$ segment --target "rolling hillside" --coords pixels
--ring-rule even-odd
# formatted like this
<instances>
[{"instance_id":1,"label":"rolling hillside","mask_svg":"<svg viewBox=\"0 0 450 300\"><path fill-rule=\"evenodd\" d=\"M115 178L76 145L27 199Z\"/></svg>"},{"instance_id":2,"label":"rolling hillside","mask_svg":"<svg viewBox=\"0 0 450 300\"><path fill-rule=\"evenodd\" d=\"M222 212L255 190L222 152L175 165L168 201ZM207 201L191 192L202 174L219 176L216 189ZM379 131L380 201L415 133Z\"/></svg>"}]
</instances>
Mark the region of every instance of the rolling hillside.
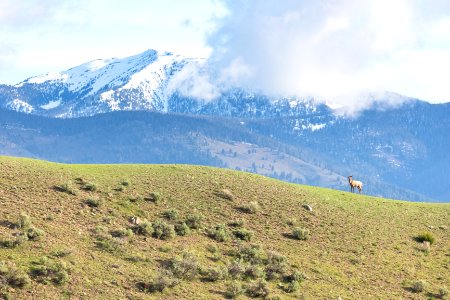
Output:
<instances>
[{"instance_id":1,"label":"rolling hillside","mask_svg":"<svg viewBox=\"0 0 450 300\"><path fill-rule=\"evenodd\" d=\"M447 297L450 284L449 255L450 206L446 204L411 203L357 195L339 191L287 183L248 173L187 165L66 165L35 160L0 157L0 291L5 298L23 299L221 299L237 295L238 299L257 298L286 299L420 299ZM422 240L432 241L430 246Z\"/></svg>"},{"instance_id":2,"label":"rolling hillside","mask_svg":"<svg viewBox=\"0 0 450 300\"><path fill-rule=\"evenodd\" d=\"M206 165L248 171L288 181L337 189L348 190L346 176L359 168L336 161L337 154L325 155L319 149L327 149L326 145L310 148L310 142L303 142L294 136L278 137L269 129L244 119L145 112L116 112L83 118L65 119L58 119L29 115L0 109L0 154L14 156L22 156L66 163L165 163ZM384 169L384 165L378 168L367 168L367 161L363 169L367 171L362 180L367 184L364 193L371 195L378 195L390 198L414 201L429 201L436 200L396 185L395 181L385 181L377 174ZM416 187L420 188L426 181ZM360 178L361 174L353 173ZM333 134L338 139L338 133Z\"/></svg>"}]
</instances>

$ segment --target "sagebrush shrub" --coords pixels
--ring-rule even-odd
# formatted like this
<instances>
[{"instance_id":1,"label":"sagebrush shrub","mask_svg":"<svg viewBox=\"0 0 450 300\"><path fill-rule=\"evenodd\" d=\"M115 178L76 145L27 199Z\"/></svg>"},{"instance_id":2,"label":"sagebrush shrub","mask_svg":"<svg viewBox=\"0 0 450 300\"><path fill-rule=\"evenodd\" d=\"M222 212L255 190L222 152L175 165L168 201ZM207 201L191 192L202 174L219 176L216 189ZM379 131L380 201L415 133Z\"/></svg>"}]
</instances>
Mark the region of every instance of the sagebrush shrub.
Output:
<instances>
[{"instance_id":1,"label":"sagebrush shrub","mask_svg":"<svg viewBox=\"0 0 450 300\"><path fill-rule=\"evenodd\" d=\"M237 298L239 295L243 294L244 291L240 282L236 281L231 281L227 286L225 293L225 297L231 299Z\"/></svg>"},{"instance_id":2,"label":"sagebrush shrub","mask_svg":"<svg viewBox=\"0 0 450 300\"><path fill-rule=\"evenodd\" d=\"M132 183L129 182L131 181L127 179L123 179L121 182L121 185L124 186L128 186Z\"/></svg>"},{"instance_id":3,"label":"sagebrush shrub","mask_svg":"<svg viewBox=\"0 0 450 300\"><path fill-rule=\"evenodd\" d=\"M245 269L244 276L247 278L256 279L265 277L265 272L264 270L261 266L257 265L250 265Z\"/></svg>"},{"instance_id":4,"label":"sagebrush shrub","mask_svg":"<svg viewBox=\"0 0 450 300\"><path fill-rule=\"evenodd\" d=\"M179 280L173 277L173 274L166 270L162 271L161 271L157 277L151 280L147 283L142 282L139 284L143 290L143 291L152 293L157 292L163 292L165 289L173 287L179 284Z\"/></svg>"},{"instance_id":5,"label":"sagebrush shrub","mask_svg":"<svg viewBox=\"0 0 450 300\"><path fill-rule=\"evenodd\" d=\"M224 242L229 240L229 235L226 226L222 224L219 224L212 228L208 229L207 233L209 237L219 242Z\"/></svg>"},{"instance_id":6,"label":"sagebrush shrub","mask_svg":"<svg viewBox=\"0 0 450 300\"><path fill-rule=\"evenodd\" d=\"M97 189L97 188L96 184L88 182L89 183L85 183L82 187L82 189L86 190L87 191L96 191Z\"/></svg>"},{"instance_id":7,"label":"sagebrush shrub","mask_svg":"<svg viewBox=\"0 0 450 300\"><path fill-rule=\"evenodd\" d=\"M72 252L71 250L65 249L58 249L54 250L51 254L53 256L58 258L65 257L71 254Z\"/></svg>"},{"instance_id":8,"label":"sagebrush shrub","mask_svg":"<svg viewBox=\"0 0 450 300\"><path fill-rule=\"evenodd\" d=\"M133 236L134 233L133 232L131 229L122 228L118 228L120 229L113 230L110 232L113 237L121 238L128 237L128 238Z\"/></svg>"},{"instance_id":9,"label":"sagebrush shrub","mask_svg":"<svg viewBox=\"0 0 450 300\"><path fill-rule=\"evenodd\" d=\"M68 181L63 184L55 187L58 191L66 193L72 195L76 195L77 193L77 192L71 181Z\"/></svg>"},{"instance_id":10,"label":"sagebrush shrub","mask_svg":"<svg viewBox=\"0 0 450 300\"><path fill-rule=\"evenodd\" d=\"M262 250L261 246L256 244L251 244L253 245L239 245L236 255L237 258L241 259L245 262L248 262L252 264L261 264L265 261L267 257L266 253Z\"/></svg>"},{"instance_id":11,"label":"sagebrush shrub","mask_svg":"<svg viewBox=\"0 0 450 300\"><path fill-rule=\"evenodd\" d=\"M98 239L96 242L96 246L101 250L106 251L112 253L116 252L119 248L120 244L116 241L111 239Z\"/></svg>"},{"instance_id":12,"label":"sagebrush shrub","mask_svg":"<svg viewBox=\"0 0 450 300\"><path fill-rule=\"evenodd\" d=\"M244 260L237 259L232 262L232 263L228 265L228 272L229 276L233 279L242 279L246 270L247 266L243 261Z\"/></svg>"},{"instance_id":13,"label":"sagebrush shrub","mask_svg":"<svg viewBox=\"0 0 450 300\"><path fill-rule=\"evenodd\" d=\"M411 291L415 293L420 293L424 291L426 286L426 282L422 280L418 280L418 281L413 282L411 286Z\"/></svg>"},{"instance_id":14,"label":"sagebrush shrub","mask_svg":"<svg viewBox=\"0 0 450 300\"><path fill-rule=\"evenodd\" d=\"M246 213L252 214L257 213L261 208L257 201L253 201L251 202L250 202L241 206L240 209L242 211Z\"/></svg>"},{"instance_id":15,"label":"sagebrush shrub","mask_svg":"<svg viewBox=\"0 0 450 300\"><path fill-rule=\"evenodd\" d=\"M33 263L32 267L30 269L31 276L40 282L46 283L51 282L57 285L65 284L69 279L68 269L65 263L61 261L54 260L47 257L42 257L41 259Z\"/></svg>"},{"instance_id":16,"label":"sagebrush shrub","mask_svg":"<svg viewBox=\"0 0 450 300\"><path fill-rule=\"evenodd\" d=\"M300 270L295 270L291 273L289 274L284 277L284 281L287 282L295 282L293 281L301 282L307 279L307 277L304 273L299 271Z\"/></svg>"},{"instance_id":17,"label":"sagebrush shrub","mask_svg":"<svg viewBox=\"0 0 450 300\"><path fill-rule=\"evenodd\" d=\"M227 270L222 267L211 267L206 269L205 269L200 272L202 276L202 280L212 282L223 280L227 277L228 273Z\"/></svg>"},{"instance_id":18,"label":"sagebrush shrub","mask_svg":"<svg viewBox=\"0 0 450 300\"><path fill-rule=\"evenodd\" d=\"M273 280L282 277L286 270L287 266L287 261L286 257L274 251L267 251L266 253L267 257L265 269L266 276L267 280Z\"/></svg>"},{"instance_id":19,"label":"sagebrush shrub","mask_svg":"<svg viewBox=\"0 0 450 300\"><path fill-rule=\"evenodd\" d=\"M152 236L154 232L153 225L151 222L146 221L142 221L142 222L135 226L134 229L135 233L138 234L146 236Z\"/></svg>"},{"instance_id":20,"label":"sagebrush shrub","mask_svg":"<svg viewBox=\"0 0 450 300\"><path fill-rule=\"evenodd\" d=\"M203 217L201 214L197 214L195 213L193 214L189 214L186 218L185 222L188 227L192 229L198 229L200 228Z\"/></svg>"},{"instance_id":21,"label":"sagebrush shrub","mask_svg":"<svg viewBox=\"0 0 450 300\"><path fill-rule=\"evenodd\" d=\"M185 236L189 234L190 233L190 229L189 226L187 226L185 222L181 222L183 223L176 224L175 227L176 234L180 236Z\"/></svg>"},{"instance_id":22,"label":"sagebrush shrub","mask_svg":"<svg viewBox=\"0 0 450 300\"><path fill-rule=\"evenodd\" d=\"M299 290L300 286L299 282L297 281L291 281L293 282L289 282L283 286L283 290L288 293L291 293L296 291Z\"/></svg>"},{"instance_id":23,"label":"sagebrush shrub","mask_svg":"<svg viewBox=\"0 0 450 300\"><path fill-rule=\"evenodd\" d=\"M233 231L233 235L237 238L241 240L248 241L250 241L251 240L253 236L253 232L249 230L245 229L238 229Z\"/></svg>"},{"instance_id":24,"label":"sagebrush shrub","mask_svg":"<svg viewBox=\"0 0 450 300\"><path fill-rule=\"evenodd\" d=\"M235 198L234 194L228 189L223 189L216 193L219 197L220 197L226 200L233 201Z\"/></svg>"},{"instance_id":25,"label":"sagebrush shrub","mask_svg":"<svg viewBox=\"0 0 450 300\"><path fill-rule=\"evenodd\" d=\"M430 245L434 244L435 243L435 239L434 235L430 232L423 232L417 236L416 239L418 242L422 242L421 243L426 241L430 243Z\"/></svg>"},{"instance_id":26,"label":"sagebrush shrub","mask_svg":"<svg viewBox=\"0 0 450 300\"><path fill-rule=\"evenodd\" d=\"M0 260L0 289L4 285L8 285L14 288L23 288L29 286L31 282L30 278L27 273L22 270L18 268L12 263L7 263Z\"/></svg>"},{"instance_id":27,"label":"sagebrush shrub","mask_svg":"<svg viewBox=\"0 0 450 300\"><path fill-rule=\"evenodd\" d=\"M305 240L309 239L310 233L308 229L300 227L295 227L292 232L292 237L298 240Z\"/></svg>"},{"instance_id":28,"label":"sagebrush shrub","mask_svg":"<svg viewBox=\"0 0 450 300\"><path fill-rule=\"evenodd\" d=\"M440 299L446 299L446 298L449 294L449 292L447 288L445 287L441 287L438 292L438 295Z\"/></svg>"},{"instance_id":29,"label":"sagebrush shrub","mask_svg":"<svg viewBox=\"0 0 450 300\"><path fill-rule=\"evenodd\" d=\"M245 221L241 219L237 219L239 220L230 221L228 224L228 226L235 227L243 227L245 225Z\"/></svg>"},{"instance_id":30,"label":"sagebrush shrub","mask_svg":"<svg viewBox=\"0 0 450 300\"><path fill-rule=\"evenodd\" d=\"M22 212L21 212L19 216L18 223L17 222L17 227L21 229L26 229L31 226L31 221L30 217L26 214Z\"/></svg>"},{"instance_id":31,"label":"sagebrush shrub","mask_svg":"<svg viewBox=\"0 0 450 300\"><path fill-rule=\"evenodd\" d=\"M38 240L44 235L44 231L40 229L34 227L30 227L25 231L27 236L29 240Z\"/></svg>"},{"instance_id":32,"label":"sagebrush shrub","mask_svg":"<svg viewBox=\"0 0 450 300\"><path fill-rule=\"evenodd\" d=\"M199 268L198 261L196 257L190 253L186 252L179 256L178 256L170 260L169 265L169 269L175 277L182 279L191 280L198 274Z\"/></svg>"},{"instance_id":33,"label":"sagebrush shrub","mask_svg":"<svg viewBox=\"0 0 450 300\"><path fill-rule=\"evenodd\" d=\"M153 236L156 238L163 240L167 240L172 238L176 235L174 226L165 222L166 221L161 220L158 220L153 223Z\"/></svg>"},{"instance_id":34,"label":"sagebrush shrub","mask_svg":"<svg viewBox=\"0 0 450 300\"><path fill-rule=\"evenodd\" d=\"M148 197L145 198L145 200L153 202L156 204L160 202L162 198L162 194L158 192L153 192L151 193L150 193Z\"/></svg>"},{"instance_id":35,"label":"sagebrush shrub","mask_svg":"<svg viewBox=\"0 0 450 300\"><path fill-rule=\"evenodd\" d=\"M246 288L246 292L249 297L257 298L259 297L263 298L268 296L270 292L268 285L266 281L262 279L260 279L256 281L249 284Z\"/></svg>"},{"instance_id":36,"label":"sagebrush shrub","mask_svg":"<svg viewBox=\"0 0 450 300\"><path fill-rule=\"evenodd\" d=\"M175 220L178 216L178 212L177 210L172 208L173 209L169 209L163 212L162 215L165 218L169 220Z\"/></svg>"},{"instance_id":37,"label":"sagebrush shrub","mask_svg":"<svg viewBox=\"0 0 450 300\"><path fill-rule=\"evenodd\" d=\"M90 207L96 208L100 207L103 203L103 200L99 198L89 198L84 201L86 205L88 205Z\"/></svg>"}]
</instances>

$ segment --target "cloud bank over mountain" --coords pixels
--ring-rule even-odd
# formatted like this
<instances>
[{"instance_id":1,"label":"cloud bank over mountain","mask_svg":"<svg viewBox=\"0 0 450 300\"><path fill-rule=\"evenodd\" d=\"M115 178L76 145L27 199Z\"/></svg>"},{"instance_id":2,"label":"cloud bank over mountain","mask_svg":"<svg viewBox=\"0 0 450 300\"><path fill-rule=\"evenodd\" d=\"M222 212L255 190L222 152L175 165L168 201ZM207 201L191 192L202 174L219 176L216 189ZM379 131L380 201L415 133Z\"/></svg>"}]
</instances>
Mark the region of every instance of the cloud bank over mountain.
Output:
<instances>
[{"instance_id":1,"label":"cloud bank over mountain","mask_svg":"<svg viewBox=\"0 0 450 300\"><path fill-rule=\"evenodd\" d=\"M223 1L228 11L225 17L217 19L217 27L208 37L208 44L213 50L210 62L216 68L216 76L222 84L246 86L270 94L281 95L312 95L338 106L356 107L365 106L371 97L360 97L367 93L391 91L433 102L448 102L450 98L445 80L447 72L450 68L450 2L442 0L424 1L409 0L389 1L359 1L339 0L333 1L262 0L258 1Z\"/></svg>"}]
</instances>

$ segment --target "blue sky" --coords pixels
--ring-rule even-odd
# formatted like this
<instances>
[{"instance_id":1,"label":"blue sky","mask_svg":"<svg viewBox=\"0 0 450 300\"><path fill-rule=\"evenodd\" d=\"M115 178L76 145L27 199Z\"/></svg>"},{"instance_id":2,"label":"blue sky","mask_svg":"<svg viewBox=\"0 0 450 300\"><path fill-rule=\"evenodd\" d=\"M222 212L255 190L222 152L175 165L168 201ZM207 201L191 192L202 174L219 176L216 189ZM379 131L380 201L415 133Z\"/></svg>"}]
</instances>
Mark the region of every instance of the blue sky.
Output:
<instances>
[{"instance_id":1,"label":"blue sky","mask_svg":"<svg viewBox=\"0 0 450 300\"><path fill-rule=\"evenodd\" d=\"M446 0L315 0L263 0L241 1L199 0L133 0L127 1L105 0L1 0L0 8L0 83L15 84L31 76L53 71L60 71L97 58L126 57L151 48L194 57L208 57L223 80L222 84L242 84L268 93L288 95L314 95L338 104L358 105L361 93L389 91L434 102L450 102L449 74L450 70L450 1Z\"/></svg>"}]
</instances>

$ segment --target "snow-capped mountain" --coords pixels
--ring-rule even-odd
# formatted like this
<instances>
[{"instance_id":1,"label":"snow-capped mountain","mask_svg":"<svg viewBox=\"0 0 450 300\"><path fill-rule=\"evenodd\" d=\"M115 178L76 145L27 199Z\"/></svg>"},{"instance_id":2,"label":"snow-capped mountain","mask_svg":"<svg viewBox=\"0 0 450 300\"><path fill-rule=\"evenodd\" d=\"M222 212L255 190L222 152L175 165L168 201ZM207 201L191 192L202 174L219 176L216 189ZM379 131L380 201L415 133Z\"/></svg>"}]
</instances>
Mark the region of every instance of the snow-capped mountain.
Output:
<instances>
[{"instance_id":1,"label":"snow-capped mountain","mask_svg":"<svg viewBox=\"0 0 450 300\"><path fill-rule=\"evenodd\" d=\"M199 64L201 60L187 58L167 52L159 53L154 50L149 50L137 55L120 59L116 58L108 59L98 59L59 73L50 73L30 78L14 86L2 86L0 93L1 105L6 108L23 112L54 117L76 117L93 115L99 113L120 110L153 110L162 111L167 110L167 101L166 88L171 77L189 63Z\"/></svg>"},{"instance_id":2,"label":"snow-capped mountain","mask_svg":"<svg viewBox=\"0 0 450 300\"><path fill-rule=\"evenodd\" d=\"M191 89L195 89L198 83L192 70L200 70L206 66L205 59L189 58L167 52L159 53L153 49L127 58L98 59L58 73L50 73L30 78L14 86L0 85L0 107L21 112L53 117L68 118L94 115L100 113L123 110L148 110L152 111L257 118L266 117L310 115L320 113L329 113L330 109L324 105L317 105L312 99L278 98L274 99L266 96L241 89L239 87L220 90L220 94L212 100L202 100L197 97L188 96L177 89L180 79L187 81Z\"/></svg>"}]
</instances>

